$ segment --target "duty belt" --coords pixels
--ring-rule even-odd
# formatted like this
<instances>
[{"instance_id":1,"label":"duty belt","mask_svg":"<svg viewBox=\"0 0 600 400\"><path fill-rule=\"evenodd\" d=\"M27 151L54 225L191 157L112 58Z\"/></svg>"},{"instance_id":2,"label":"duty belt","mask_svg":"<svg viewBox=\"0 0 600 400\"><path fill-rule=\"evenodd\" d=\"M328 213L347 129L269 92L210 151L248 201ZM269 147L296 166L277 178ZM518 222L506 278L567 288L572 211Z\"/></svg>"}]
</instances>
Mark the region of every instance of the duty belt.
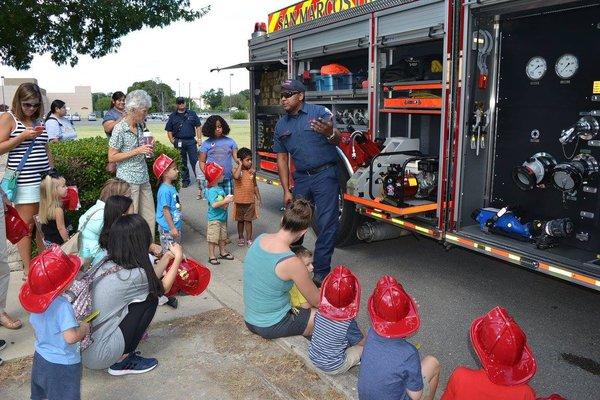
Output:
<instances>
[{"instance_id":1,"label":"duty belt","mask_svg":"<svg viewBox=\"0 0 600 400\"><path fill-rule=\"evenodd\" d=\"M330 162L309 170L300 171L296 171L297 173L305 175L314 175L327 169L335 166L338 164L335 162Z\"/></svg>"}]
</instances>

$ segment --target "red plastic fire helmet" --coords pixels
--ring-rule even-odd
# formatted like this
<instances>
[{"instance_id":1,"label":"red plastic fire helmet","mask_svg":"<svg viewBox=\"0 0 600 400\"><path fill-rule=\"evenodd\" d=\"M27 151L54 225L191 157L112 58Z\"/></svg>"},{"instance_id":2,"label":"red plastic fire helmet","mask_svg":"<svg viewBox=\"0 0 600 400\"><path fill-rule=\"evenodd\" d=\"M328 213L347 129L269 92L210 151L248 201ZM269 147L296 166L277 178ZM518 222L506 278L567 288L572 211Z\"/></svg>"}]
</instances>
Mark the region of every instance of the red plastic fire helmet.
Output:
<instances>
[{"instance_id":1,"label":"red plastic fire helmet","mask_svg":"<svg viewBox=\"0 0 600 400\"><path fill-rule=\"evenodd\" d=\"M152 171L153 169L153 173L158 180L160 180L165 171L169 168L174 161L174 160L164 154L160 154L156 159L153 164Z\"/></svg>"},{"instance_id":2,"label":"red plastic fire helmet","mask_svg":"<svg viewBox=\"0 0 600 400\"><path fill-rule=\"evenodd\" d=\"M417 306L412 297L408 295L396 279L387 275L381 277L368 301L368 309L374 331L381 336L389 338L401 338L409 336L416 332L420 326L420 318Z\"/></svg>"},{"instance_id":3,"label":"red plastic fire helmet","mask_svg":"<svg viewBox=\"0 0 600 400\"><path fill-rule=\"evenodd\" d=\"M325 279L321 288L319 311L324 317L335 320L343 321L355 318L359 311L361 287L357 277L344 265L335 267Z\"/></svg>"},{"instance_id":4,"label":"red plastic fire helmet","mask_svg":"<svg viewBox=\"0 0 600 400\"><path fill-rule=\"evenodd\" d=\"M58 245L52 245L32 260L30 264L30 270L26 281L21 288L19 295L19 299L24 309L33 313L41 313L45 311L54 299L58 296L72 283L80 269L82 262L78 256L74 255L66 255Z\"/></svg>"},{"instance_id":5,"label":"red plastic fire helmet","mask_svg":"<svg viewBox=\"0 0 600 400\"><path fill-rule=\"evenodd\" d=\"M4 204L5 220L6 238L13 244L17 244L21 239L29 235L30 231L28 225L23 221L18 212L12 205Z\"/></svg>"},{"instance_id":6,"label":"red plastic fire helmet","mask_svg":"<svg viewBox=\"0 0 600 400\"><path fill-rule=\"evenodd\" d=\"M183 260L180 264L174 284L167 294L168 297L175 294L180 290L189 295L196 296L204 292L210 282L211 276L210 270L195 260L188 257L187 260ZM167 267L167 271L171 268L173 261L171 260Z\"/></svg>"},{"instance_id":7,"label":"red plastic fire helmet","mask_svg":"<svg viewBox=\"0 0 600 400\"><path fill-rule=\"evenodd\" d=\"M215 182L223 172L224 168L218 164L216 163L210 162L206 164L205 169L205 176L207 180L209 186L213 186Z\"/></svg>"},{"instance_id":8,"label":"red plastic fire helmet","mask_svg":"<svg viewBox=\"0 0 600 400\"><path fill-rule=\"evenodd\" d=\"M475 350L490 381L496 384L508 386L521 384L530 380L536 373L537 365L532 352L527 343L526 335L512 317L508 314L507 310L501 307L496 307L485 315L476 319L472 323L470 333L471 341Z\"/></svg>"},{"instance_id":9,"label":"red plastic fire helmet","mask_svg":"<svg viewBox=\"0 0 600 400\"><path fill-rule=\"evenodd\" d=\"M80 206L80 203L77 186L68 186L66 194L62 199L62 204L64 209L71 211L78 210Z\"/></svg>"}]
</instances>

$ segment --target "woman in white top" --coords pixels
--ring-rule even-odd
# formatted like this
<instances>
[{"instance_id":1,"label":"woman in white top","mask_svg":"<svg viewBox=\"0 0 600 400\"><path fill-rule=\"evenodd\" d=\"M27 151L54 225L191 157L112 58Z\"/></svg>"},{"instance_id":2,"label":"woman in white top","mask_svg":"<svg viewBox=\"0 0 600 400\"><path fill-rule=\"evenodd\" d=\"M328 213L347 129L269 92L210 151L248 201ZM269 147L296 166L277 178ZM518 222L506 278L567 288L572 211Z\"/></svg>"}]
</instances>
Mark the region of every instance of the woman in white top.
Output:
<instances>
[{"instance_id":1,"label":"woman in white top","mask_svg":"<svg viewBox=\"0 0 600 400\"><path fill-rule=\"evenodd\" d=\"M39 208L41 173L50 170L52 159L48 145L48 137L45 129L34 130L34 126L40 125L43 112L42 94L39 86L33 83L23 83L18 88L13 98L11 112L6 112L0 116L0 154L8 153L7 169L17 170L19 164L31 147L30 152L18 177L16 192L13 201L20 216L30 227L30 231L33 231L34 223L33 216L37 214ZM25 277L28 273L31 256L31 237L25 237L17 245L24 267Z\"/></svg>"},{"instance_id":2,"label":"woman in white top","mask_svg":"<svg viewBox=\"0 0 600 400\"><path fill-rule=\"evenodd\" d=\"M66 105L64 101L57 99L51 103L50 110L45 119L45 125L49 140L54 142L71 140L75 140L77 136L75 129L70 121L65 116L67 112Z\"/></svg>"}]
</instances>

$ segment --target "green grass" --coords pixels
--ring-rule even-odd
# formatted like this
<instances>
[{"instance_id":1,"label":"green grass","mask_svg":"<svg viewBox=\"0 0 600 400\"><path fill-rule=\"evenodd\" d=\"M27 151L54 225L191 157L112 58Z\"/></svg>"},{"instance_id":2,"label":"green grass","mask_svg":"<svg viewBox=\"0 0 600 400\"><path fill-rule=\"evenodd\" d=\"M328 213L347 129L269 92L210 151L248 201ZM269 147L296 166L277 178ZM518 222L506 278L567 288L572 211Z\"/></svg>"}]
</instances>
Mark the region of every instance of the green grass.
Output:
<instances>
[{"instance_id":1,"label":"green grass","mask_svg":"<svg viewBox=\"0 0 600 400\"><path fill-rule=\"evenodd\" d=\"M250 148L250 128L249 124L231 124L230 126L231 130L229 136L237 142L238 148L245 147ZM99 136L105 136L102 126L100 124L96 125L81 125L76 127L78 138L83 138ZM164 129L165 123L163 122L160 123L152 122L147 124L148 128L153 134L156 139L157 140L164 144L170 144L168 140L166 132Z\"/></svg>"}]
</instances>

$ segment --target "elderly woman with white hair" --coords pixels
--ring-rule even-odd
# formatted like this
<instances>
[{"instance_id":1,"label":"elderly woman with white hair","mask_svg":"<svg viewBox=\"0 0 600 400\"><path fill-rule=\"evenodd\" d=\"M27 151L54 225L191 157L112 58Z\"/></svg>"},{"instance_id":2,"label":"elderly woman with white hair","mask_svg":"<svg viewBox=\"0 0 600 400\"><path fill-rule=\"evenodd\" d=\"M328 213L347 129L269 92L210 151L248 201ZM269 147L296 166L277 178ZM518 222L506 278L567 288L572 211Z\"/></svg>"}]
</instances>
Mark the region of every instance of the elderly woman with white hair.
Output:
<instances>
[{"instance_id":1,"label":"elderly woman with white hair","mask_svg":"<svg viewBox=\"0 0 600 400\"><path fill-rule=\"evenodd\" d=\"M131 197L133 201L134 213L140 214L147 222L154 237L155 225L155 208L152 190L149 180L148 168L146 162L146 156L153 155L153 146L144 144L143 139L143 124L148 111L152 104L150 96L143 90L135 90L127 94L125 101L125 112L121 121L114 126L109 142L108 161L117 164L116 176L130 184L131 190Z\"/></svg>"}]
</instances>

